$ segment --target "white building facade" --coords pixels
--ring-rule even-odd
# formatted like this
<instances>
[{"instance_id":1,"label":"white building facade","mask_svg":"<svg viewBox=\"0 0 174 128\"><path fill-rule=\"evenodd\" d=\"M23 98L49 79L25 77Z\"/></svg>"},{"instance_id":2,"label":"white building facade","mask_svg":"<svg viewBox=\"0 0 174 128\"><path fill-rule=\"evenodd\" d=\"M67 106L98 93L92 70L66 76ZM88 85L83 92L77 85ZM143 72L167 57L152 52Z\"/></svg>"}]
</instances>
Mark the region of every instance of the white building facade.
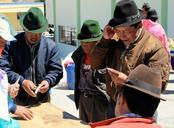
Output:
<instances>
[{"instance_id":1,"label":"white building facade","mask_svg":"<svg viewBox=\"0 0 174 128\"><path fill-rule=\"evenodd\" d=\"M119 1L120 0L68 0L46 0L46 15L48 19L50 24L56 24L54 25L58 27L54 27L56 33L55 37L55 41L60 45L62 51L62 55L63 57L67 55L70 52L76 49L79 45L78 41L73 39L72 39L73 41L72 45L67 44L64 40L64 38L60 39L62 32L59 30L65 27L70 27L65 29L68 29L66 30L72 29L77 32L73 33L72 32L72 37L73 37L75 33L77 35L84 21L88 19L94 19L99 21L102 28L106 25L111 18L112 18L115 7L115 3ZM174 12L174 1L172 0L135 0L135 1L140 9L143 4L143 3L148 2L152 8L156 9L159 17L159 21L162 25L166 31L167 36L173 38L174 38L174 24L173 26L174 20L174 16L172 16L172 12ZM62 43L61 44L61 39L64 42ZM76 42L75 46L74 42Z\"/></svg>"}]
</instances>

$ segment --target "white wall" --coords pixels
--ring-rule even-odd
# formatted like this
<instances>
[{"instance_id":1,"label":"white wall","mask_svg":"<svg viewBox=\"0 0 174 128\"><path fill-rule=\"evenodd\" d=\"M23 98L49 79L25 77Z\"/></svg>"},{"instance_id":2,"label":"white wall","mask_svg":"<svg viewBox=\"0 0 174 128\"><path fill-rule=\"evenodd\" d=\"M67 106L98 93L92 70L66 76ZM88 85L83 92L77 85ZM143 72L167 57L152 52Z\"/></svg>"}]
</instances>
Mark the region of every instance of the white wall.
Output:
<instances>
[{"instance_id":1,"label":"white wall","mask_svg":"<svg viewBox=\"0 0 174 128\"><path fill-rule=\"evenodd\" d=\"M76 6L76 0L56 0L57 9L56 7L57 13L57 21L59 25L69 26L74 27L78 26L76 25L77 21L76 18L77 20L76 11L77 7Z\"/></svg>"},{"instance_id":2,"label":"white wall","mask_svg":"<svg viewBox=\"0 0 174 128\"><path fill-rule=\"evenodd\" d=\"M92 19L97 20L100 22L101 27L103 27L107 24L111 17L111 0L81 0L81 26L82 24L84 21L84 20L88 19Z\"/></svg>"},{"instance_id":3,"label":"white wall","mask_svg":"<svg viewBox=\"0 0 174 128\"><path fill-rule=\"evenodd\" d=\"M77 17L76 10L77 12L76 8L77 10L76 4L76 0L46 0L46 6L48 22L52 24L54 23L54 17L56 20L56 22L58 26L60 25L64 26L77 27ZM57 42L60 48L61 58L63 58L71 52L75 50L76 48L76 47L68 45L61 43L59 43L59 41ZM52 1L55 1L56 7L56 15L55 17L53 11L54 9L54 5L53 7L54 2ZM58 34L57 36L59 36Z\"/></svg>"},{"instance_id":4,"label":"white wall","mask_svg":"<svg viewBox=\"0 0 174 128\"><path fill-rule=\"evenodd\" d=\"M77 26L77 22L76 9L76 0L46 0L46 13L49 23L54 23L54 19L55 17L53 11L53 6L54 2L52 1L57 1L55 2L56 4L56 20L58 25L68 26L75 27Z\"/></svg>"},{"instance_id":5,"label":"white wall","mask_svg":"<svg viewBox=\"0 0 174 128\"><path fill-rule=\"evenodd\" d=\"M99 21L102 28L107 24L111 17L111 0L80 0L80 10L81 8L80 17L81 22L80 26L82 26L83 22L88 19L94 19ZM56 13L57 13L56 17L57 25L60 25L73 27L77 27L77 0L55 0L56 1ZM46 2L47 6L46 11L47 9L47 16L49 23L54 23L54 18L55 18L53 14L53 0L47 0ZM61 47L61 56L65 57L64 56L75 49L77 48L72 46L71 46L60 43L59 42L59 46Z\"/></svg>"},{"instance_id":6,"label":"white wall","mask_svg":"<svg viewBox=\"0 0 174 128\"><path fill-rule=\"evenodd\" d=\"M56 14L57 12L56 18L57 24L60 25L73 27L77 27L77 0L46 0L46 4L47 6L46 10L47 12L47 16L49 23L53 23L54 19L53 10L53 1L56 1ZM106 25L111 18L113 14L111 14L111 0L80 0L80 22L81 20L80 26L82 26L83 22L88 19L94 19L99 21L102 28ZM174 1L172 0L168 0L168 36L174 38L174 16L172 16L172 12L174 12L174 7L173 9ZM143 4L143 3L148 2L152 8L156 9L159 17L159 21L161 24L161 0L135 0L135 1L137 4L138 8L141 8ZM65 45L60 43L61 50L65 51L67 52L63 54L66 54L71 51L75 49L73 46L71 46ZM120 0L115 0L118 1Z\"/></svg>"},{"instance_id":7,"label":"white wall","mask_svg":"<svg viewBox=\"0 0 174 128\"><path fill-rule=\"evenodd\" d=\"M174 18L173 14L174 10L174 5L173 7L174 3L174 0L168 0L168 37L174 38Z\"/></svg>"},{"instance_id":8,"label":"white wall","mask_svg":"<svg viewBox=\"0 0 174 128\"><path fill-rule=\"evenodd\" d=\"M159 17L159 22L161 22L161 10L160 12L161 8L161 1L159 0L135 0L138 7L138 8L142 9L141 8L144 3L149 3L149 4L151 7L152 8L156 10Z\"/></svg>"},{"instance_id":9,"label":"white wall","mask_svg":"<svg viewBox=\"0 0 174 128\"><path fill-rule=\"evenodd\" d=\"M49 23L51 24L55 23L54 22L53 16L54 18L53 11L53 0L46 0L46 16L48 20Z\"/></svg>"}]
</instances>

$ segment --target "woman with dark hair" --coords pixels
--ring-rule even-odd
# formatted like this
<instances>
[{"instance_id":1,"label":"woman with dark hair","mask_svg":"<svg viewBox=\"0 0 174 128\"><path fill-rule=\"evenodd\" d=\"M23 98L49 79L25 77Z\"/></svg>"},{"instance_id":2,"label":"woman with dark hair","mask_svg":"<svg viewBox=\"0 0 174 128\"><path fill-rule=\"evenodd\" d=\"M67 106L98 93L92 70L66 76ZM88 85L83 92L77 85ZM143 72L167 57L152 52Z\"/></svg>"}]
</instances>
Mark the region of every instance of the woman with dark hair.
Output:
<instances>
[{"instance_id":1,"label":"woman with dark hair","mask_svg":"<svg viewBox=\"0 0 174 128\"><path fill-rule=\"evenodd\" d=\"M149 4L150 3L145 3L142 5L142 9L145 19L147 16L147 14L150 8L151 8Z\"/></svg>"},{"instance_id":2,"label":"woman with dark hair","mask_svg":"<svg viewBox=\"0 0 174 128\"><path fill-rule=\"evenodd\" d=\"M147 13L146 19L143 19L142 22L144 28L156 37L161 41L163 46L168 53L170 53L169 46L167 39L167 37L165 31L160 23L158 23L158 18L159 18L156 10L154 9L149 9Z\"/></svg>"}]
</instances>

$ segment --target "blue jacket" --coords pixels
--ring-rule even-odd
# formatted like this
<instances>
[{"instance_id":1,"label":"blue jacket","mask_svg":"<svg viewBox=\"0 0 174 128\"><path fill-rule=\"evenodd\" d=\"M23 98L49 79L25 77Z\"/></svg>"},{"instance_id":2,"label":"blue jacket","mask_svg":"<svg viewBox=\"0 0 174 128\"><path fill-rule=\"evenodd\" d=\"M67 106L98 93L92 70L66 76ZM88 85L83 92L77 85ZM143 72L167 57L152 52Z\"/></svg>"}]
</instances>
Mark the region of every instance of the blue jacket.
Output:
<instances>
[{"instance_id":1,"label":"blue jacket","mask_svg":"<svg viewBox=\"0 0 174 128\"><path fill-rule=\"evenodd\" d=\"M14 113L15 113L16 109L16 105L13 100L9 95L8 98L8 108L9 112Z\"/></svg>"},{"instance_id":2,"label":"blue jacket","mask_svg":"<svg viewBox=\"0 0 174 128\"><path fill-rule=\"evenodd\" d=\"M19 82L21 86L24 79L25 79L33 81L36 85L37 86L43 80L47 80L50 86L51 87L55 86L63 76L61 61L59 55L60 52L57 45L50 39L46 37L42 36L40 42L34 47L33 51L28 44L26 42L24 33L20 33L14 38L18 39L16 41L8 42L5 47L3 52L2 53L2 58L0 58L0 68L5 71L7 72L9 83L14 83L17 79L19 75L21 76ZM24 88L20 88L19 94L16 98L24 101L29 97L27 93L22 89ZM49 96L47 91L47 93L45 94L38 94L38 100L41 101L46 100L49 98L44 98ZM21 103L25 106L26 104Z\"/></svg>"}]
</instances>

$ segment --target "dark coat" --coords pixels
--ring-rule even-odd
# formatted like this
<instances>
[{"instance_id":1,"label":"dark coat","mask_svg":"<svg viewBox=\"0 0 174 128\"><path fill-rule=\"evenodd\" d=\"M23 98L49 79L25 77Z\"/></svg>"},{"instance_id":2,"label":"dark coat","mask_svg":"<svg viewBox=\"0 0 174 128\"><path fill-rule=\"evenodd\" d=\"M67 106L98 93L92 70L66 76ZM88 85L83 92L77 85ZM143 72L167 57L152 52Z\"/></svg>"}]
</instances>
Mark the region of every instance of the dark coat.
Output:
<instances>
[{"instance_id":1,"label":"dark coat","mask_svg":"<svg viewBox=\"0 0 174 128\"><path fill-rule=\"evenodd\" d=\"M79 48L73 52L72 57L73 60L75 64L75 87L74 91L75 99L76 108L78 109L79 105L80 91L78 87L79 82L80 78L80 70L82 58L84 57L84 53L81 46Z\"/></svg>"},{"instance_id":2,"label":"dark coat","mask_svg":"<svg viewBox=\"0 0 174 128\"><path fill-rule=\"evenodd\" d=\"M21 86L24 79L35 81L36 87L43 80L47 80L50 86L50 88L56 85L62 77L63 75L61 63L60 58L59 56L60 52L57 45L50 39L46 37L42 36L40 41L36 47L35 48L34 52L34 56L32 56L32 52L30 47L26 42L24 33L20 33L14 38L18 39L16 41L8 42L6 45L2 54L2 58L0 60L0 68L7 72L9 83L14 83L17 79L20 74L21 77L19 83ZM17 98L23 101L27 98L28 98L28 94L24 91L22 87L21 87L19 92ZM48 95L48 92L44 94L38 94L38 96L39 100L48 99L49 93ZM33 65L31 59L33 57L35 58L35 62ZM34 75L34 77L31 76Z\"/></svg>"}]
</instances>

